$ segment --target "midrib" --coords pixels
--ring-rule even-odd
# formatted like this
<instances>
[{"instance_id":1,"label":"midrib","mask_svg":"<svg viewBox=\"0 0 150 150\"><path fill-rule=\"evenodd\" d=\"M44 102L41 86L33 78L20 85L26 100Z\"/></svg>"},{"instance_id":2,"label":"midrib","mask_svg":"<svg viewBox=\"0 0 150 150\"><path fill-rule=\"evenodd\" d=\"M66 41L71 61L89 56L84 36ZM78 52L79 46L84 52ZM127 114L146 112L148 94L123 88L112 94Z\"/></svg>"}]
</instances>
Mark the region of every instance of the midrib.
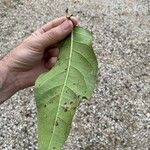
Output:
<instances>
[{"instance_id":1,"label":"midrib","mask_svg":"<svg viewBox=\"0 0 150 150\"><path fill-rule=\"evenodd\" d=\"M71 40L70 53L69 58L68 67L65 79L64 84L62 88L62 91L61 91L59 103L56 116L55 119L54 125L53 128L53 133L55 133L56 126L55 125L56 122L58 117L59 111L61 104L63 94L66 86L69 74L71 63L72 54L73 50L73 32L72 30L71 36ZM49 147L48 145L48 150L50 150L51 143L53 139L53 135L55 134L52 134L52 136L50 140Z\"/></svg>"}]
</instances>

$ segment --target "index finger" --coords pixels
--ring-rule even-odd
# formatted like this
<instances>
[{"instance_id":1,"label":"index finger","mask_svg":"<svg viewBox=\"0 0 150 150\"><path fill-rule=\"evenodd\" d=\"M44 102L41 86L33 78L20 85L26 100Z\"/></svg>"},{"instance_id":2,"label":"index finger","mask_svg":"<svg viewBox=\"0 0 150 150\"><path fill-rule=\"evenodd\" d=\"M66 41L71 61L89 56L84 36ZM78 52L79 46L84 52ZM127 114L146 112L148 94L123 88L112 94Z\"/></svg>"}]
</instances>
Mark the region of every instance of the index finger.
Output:
<instances>
[{"instance_id":1,"label":"index finger","mask_svg":"<svg viewBox=\"0 0 150 150\"><path fill-rule=\"evenodd\" d=\"M64 17L57 18L52 21L49 22L45 24L33 33L37 34L41 34L48 31L53 28L58 26L64 22L66 19L67 21L67 18L63 16Z\"/></svg>"},{"instance_id":2,"label":"index finger","mask_svg":"<svg viewBox=\"0 0 150 150\"><path fill-rule=\"evenodd\" d=\"M51 29L56 27L63 23L63 22L67 20L68 19L64 16L57 18L52 21L49 22L41 27L41 28L34 32L36 34L43 34L43 33L48 31L51 30ZM75 17L71 17L70 20L74 23L72 24L77 25L78 23L78 19Z\"/></svg>"}]
</instances>

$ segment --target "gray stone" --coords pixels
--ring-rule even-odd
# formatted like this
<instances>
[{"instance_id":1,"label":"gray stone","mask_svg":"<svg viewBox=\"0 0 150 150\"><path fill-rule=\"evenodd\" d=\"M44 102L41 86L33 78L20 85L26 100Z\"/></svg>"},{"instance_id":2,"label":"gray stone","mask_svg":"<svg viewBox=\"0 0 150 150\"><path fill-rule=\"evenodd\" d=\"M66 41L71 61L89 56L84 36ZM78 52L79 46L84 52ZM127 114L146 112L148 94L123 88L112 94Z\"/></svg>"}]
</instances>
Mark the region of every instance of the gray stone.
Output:
<instances>
[{"instance_id":1,"label":"gray stone","mask_svg":"<svg viewBox=\"0 0 150 150\"><path fill-rule=\"evenodd\" d=\"M93 34L94 39L93 44L99 64L99 68L96 88L92 98L89 102L84 102L80 105L74 118L71 133L64 147L65 150L150 150L150 0L141 0L137 1L133 0L65 0L62 1L54 0L0 0L0 56L2 57L7 53L38 27L52 19L65 14L66 8L80 19L80 25L90 30ZM5 150L37 150L37 140L36 111L32 87L27 89L19 92L10 99L0 106L0 149Z\"/></svg>"}]
</instances>

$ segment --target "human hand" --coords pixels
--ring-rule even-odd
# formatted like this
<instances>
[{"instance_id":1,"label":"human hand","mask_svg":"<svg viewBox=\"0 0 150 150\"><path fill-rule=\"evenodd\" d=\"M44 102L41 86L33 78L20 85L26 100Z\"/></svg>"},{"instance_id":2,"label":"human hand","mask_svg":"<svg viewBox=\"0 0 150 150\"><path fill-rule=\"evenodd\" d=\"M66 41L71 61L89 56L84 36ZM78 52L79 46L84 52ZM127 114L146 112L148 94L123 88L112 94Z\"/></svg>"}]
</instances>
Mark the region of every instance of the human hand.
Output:
<instances>
[{"instance_id":1,"label":"human hand","mask_svg":"<svg viewBox=\"0 0 150 150\"><path fill-rule=\"evenodd\" d=\"M21 43L20 45L10 52L6 58L4 58L6 64L9 70L13 71L11 72L16 72L21 75L25 76L25 81L22 81L25 87L32 86L34 83L37 77L42 73L50 69L56 62L59 51L56 45L59 41L63 39L72 31L73 27L73 25L77 25L78 21L75 17L71 17L71 20L69 20L65 17L60 17L46 24L36 31L30 36Z\"/></svg>"},{"instance_id":2,"label":"human hand","mask_svg":"<svg viewBox=\"0 0 150 150\"><path fill-rule=\"evenodd\" d=\"M73 17L71 17L69 21L66 17L60 17L44 25L39 29L33 33L26 39L17 47L11 51L10 52L9 54L0 61L0 67L1 65L4 71L0 71L4 74L3 72L6 72L7 76L3 75L3 78L8 78L4 80L6 80L15 87L15 92L21 89L34 85L35 81L40 74L47 71L52 68L55 63L56 63L58 54L59 54L59 51L57 47L57 43L63 39L68 35L70 34L74 26L78 24L78 22L77 18Z\"/></svg>"}]
</instances>

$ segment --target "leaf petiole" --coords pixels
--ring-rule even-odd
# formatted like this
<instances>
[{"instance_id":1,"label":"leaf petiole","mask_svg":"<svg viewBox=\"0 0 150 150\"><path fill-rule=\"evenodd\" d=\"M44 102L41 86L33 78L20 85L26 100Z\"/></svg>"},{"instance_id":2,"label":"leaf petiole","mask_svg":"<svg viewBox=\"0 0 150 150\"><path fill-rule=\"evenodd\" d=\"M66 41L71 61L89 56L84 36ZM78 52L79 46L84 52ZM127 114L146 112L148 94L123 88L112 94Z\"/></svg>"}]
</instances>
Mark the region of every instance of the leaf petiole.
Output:
<instances>
[{"instance_id":1,"label":"leaf petiole","mask_svg":"<svg viewBox=\"0 0 150 150\"><path fill-rule=\"evenodd\" d=\"M65 12L66 12L66 17L69 21L70 19L73 15L72 13L70 16L69 12L69 9L67 8Z\"/></svg>"},{"instance_id":2,"label":"leaf petiole","mask_svg":"<svg viewBox=\"0 0 150 150\"><path fill-rule=\"evenodd\" d=\"M65 17L69 20L70 20L70 18L74 15L72 14Z\"/></svg>"}]
</instances>

